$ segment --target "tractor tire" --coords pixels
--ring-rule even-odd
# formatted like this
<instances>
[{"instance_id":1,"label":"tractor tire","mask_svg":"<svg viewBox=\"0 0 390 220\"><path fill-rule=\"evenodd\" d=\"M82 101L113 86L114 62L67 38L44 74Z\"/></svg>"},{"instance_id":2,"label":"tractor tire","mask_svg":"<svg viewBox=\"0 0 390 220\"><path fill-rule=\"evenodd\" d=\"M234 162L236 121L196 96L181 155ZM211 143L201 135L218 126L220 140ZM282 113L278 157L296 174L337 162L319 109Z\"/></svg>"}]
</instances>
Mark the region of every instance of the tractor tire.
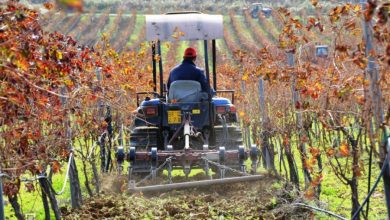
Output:
<instances>
[{"instance_id":1,"label":"tractor tire","mask_svg":"<svg viewBox=\"0 0 390 220\"><path fill-rule=\"evenodd\" d=\"M150 151L151 148L155 147L159 148L160 143L161 143L160 139L159 128L155 127L137 127L131 132L130 137L130 145L131 147L135 147L137 151Z\"/></svg>"},{"instance_id":2,"label":"tractor tire","mask_svg":"<svg viewBox=\"0 0 390 220\"><path fill-rule=\"evenodd\" d=\"M235 125L230 124L228 124L225 129L222 125L218 126L215 126L214 129L215 149L219 149L219 147L225 147L225 150L238 150L240 145L244 145L243 144L242 132L240 127ZM239 162L238 160L236 161L227 161L226 160L225 165L233 169L239 170ZM220 176L218 167L214 166L210 166L211 169L214 173L214 178L219 178L222 176ZM226 172L225 177L233 177L236 175L230 172Z\"/></svg>"},{"instance_id":3,"label":"tractor tire","mask_svg":"<svg viewBox=\"0 0 390 220\"><path fill-rule=\"evenodd\" d=\"M157 148L161 147L161 140L160 135L159 128L155 127L137 127L131 132L130 137L130 147L135 147L137 153L138 152L150 152L152 148ZM136 161L133 165L133 174L137 174L136 175L141 177L149 174L150 169L151 165L150 161Z\"/></svg>"},{"instance_id":4,"label":"tractor tire","mask_svg":"<svg viewBox=\"0 0 390 220\"><path fill-rule=\"evenodd\" d=\"M243 143L242 132L239 126L231 125L227 125L225 130L223 126L215 126L214 128L215 148L217 150L220 146L224 146L226 150L237 150L239 146L244 144Z\"/></svg>"}]
</instances>

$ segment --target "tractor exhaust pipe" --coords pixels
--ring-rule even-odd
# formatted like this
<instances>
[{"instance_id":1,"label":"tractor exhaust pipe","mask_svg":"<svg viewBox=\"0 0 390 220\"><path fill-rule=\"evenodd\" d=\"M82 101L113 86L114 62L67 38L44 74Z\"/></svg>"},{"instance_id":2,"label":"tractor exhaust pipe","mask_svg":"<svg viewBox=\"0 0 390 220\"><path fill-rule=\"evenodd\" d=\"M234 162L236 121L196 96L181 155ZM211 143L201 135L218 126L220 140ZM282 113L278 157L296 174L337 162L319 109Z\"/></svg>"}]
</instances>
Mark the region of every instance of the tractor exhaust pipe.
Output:
<instances>
[{"instance_id":1,"label":"tractor exhaust pipe","mask_svg":"<svg viewBox=\"0 0 390 220\"><path fill-rule=\"evenodd\" d=\"M242 182L255 181L260 180L265 176L261 175L252 175L250 176L235 177L229 178L219 179L209 180L205 180L189 182L177 183L150 186L136 187L134 182L130 182L128 190L130 193L143 192L148 192L167 191L181 189L193 188L198 187L202 187L211 185L222 184L228 184Z\"/></svg>"}]
</instances>

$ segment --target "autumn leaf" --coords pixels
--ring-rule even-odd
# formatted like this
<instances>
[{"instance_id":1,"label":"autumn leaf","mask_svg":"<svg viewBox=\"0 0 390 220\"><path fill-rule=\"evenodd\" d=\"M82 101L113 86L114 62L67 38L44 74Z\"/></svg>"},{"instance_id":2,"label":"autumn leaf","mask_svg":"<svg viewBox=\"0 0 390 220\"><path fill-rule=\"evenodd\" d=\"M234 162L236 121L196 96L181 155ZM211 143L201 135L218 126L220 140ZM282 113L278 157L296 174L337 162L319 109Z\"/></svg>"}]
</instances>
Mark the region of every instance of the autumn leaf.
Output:
<instances>
[{"instance_id":1,"label":"autumn leaf","mask_svg":"<svg viewBox=\"0 0 390 220\"><path fill-rule=\"evenodd\" d=\"M283 117L283 113L279 111L276 112L276 117L281 118Z\"/></svg>"},{"instance_id":2,"label":"autumn leaf","mask_svg":"<svg viewBox=\"0 0 390 220\"><path fill-rule=\"evenodd\" d=\"M46 120L46 121L50 120L50 116L48 112L43 112L40 117L41 120Z\"/></svg>"},{"instance_id":3,"label":"autumn leaf","mask_svg":"<svg viewBox=\"0 0 390 220\"><path fill-rule=\"evenodd\" d=\"M128 185L126 181L123 181L122 185L121 183L120 191L123 193L125 193L127 191L128 187Z\"/></svg>"},{"instance_id":4,"label":"autumn leaf","mask_svg":"<svg viewBox=\"0 0 390 220\"><path fill-rule=\"evenodd\" d=\"M58 173L61 167L60 163L57 161L53 161L52 164L52 169L54 173Z\"/></svg>"},{"instance_id":5,"label":"autumn leaf","mask_svg":"<svg viewBox=\"0 0 390 220\"><path fill-rule=\"evenodd\" d=\"M362 95L357 96L355 97L356 101L359 105L364 105L365 101L366 101L364 96Z\"/></svg>"},{"instance_id":6,"label":"autumn leaf","mask_svg":"<svg viewBox=\"0 0 390 220\"><path fill-rule=\"evenodd\" d=\"M345 143L342 143L339 149L339 154L343 157L348 157L350 154L349 146Z\"/></svg>"},{"instance_id":7,"label":"autumn leaf","mask_svg":"<svg viewBox=\"0 0 390 220\"><path fill-rule=\"evenodd\" d=\"M326 152L327 156L330 157L334 156L335 152L334 148L331 147L327 149Z\"/></svg>"},{"instance_id":8,"label":"autumn leaf","mask_svg":"<svg viewBox=\"0 0 390 220\"><path fill-rule=\"evenodd\" d=\"M179 31L178 34L180 36L185 36L185 33L181 31Z\"/></svg>"},{"instance_id":9,"label":"autumn leaf","mask_svg":"<svg viewBox=\"0 0 390 220\"><path fill-rule=\"evenodd\" d=\"M351 31L355 29L356 28L356 24L354 20L352 20L350 21L345 23L344 26L347 30Z\"/></svg>"},{"instance_id":10,"label":"autumn leaf","mask_svg":"<svg viewBox=\"0 0 390 220\"><path fill-rule=\"evenodd\" d=\"M322 173L320 174L315 175L312 179L311 185L312 187L316 187L320 185L320 184L323 180L324 177Z\"/></svg>"},{"instance_id":11,"label":"autumn leaf","mask_svg":"<svg viewBox=\"0 0 390 220\"><path fill-rule=\"evenodd\" d=\"M302 28L302 24L300 23L298 19L296 19L290 18L290 21L294 24L295 28L300 29ZM288 30L285 30L285 32L288 32Z\"/></svg>"},{"instance_id":12,"label":"autumn leaf","mask_svg":"<svg viewBox=\"0 0 390 220\"><path fill-rule=\"evenodd\" d=\"M81 12L83 9L83 1L81 0L56 0L57 5L59 8L66 9L73 9L77 10Z\"/></svg>"},{"instance_id":13,"label":"autumn leaf","mask_svg":"<svg viewBox=\"0 0 390 220\"><path fill-rule=\"evenodd\" d=\"M72 80L68 79L66 79L65 81L64 79L64 84L69 87L73 86L74 84Z\"/></svg>"},{"instance_id":14,"label":"autumn leaf","mask_svg":"<svg viewBox=\"0 0 390 220\"><path fill-rule=\"evenodd\" d=\"M54 4L50 2L46 2L43 4L44 6L47 10L51 10L54 6Z\"/></svg>"},{"instance_id":15,"label":"autumn leaf","mask_svg":"<svg viewBox=\"0 0 390 220\"><path fill-rule=\"evenodd\" d=\"M360 169L358 165L354 170L356 176L359 177L362 175L361 169Z\"/></svg>"},{"instance_id":16,"label":"autumn leaf","mask_svg":"<svg viewBox=\"0 0 390 220\"><path fill-rule=\"evenodd\" d=\"M280 41L279 44L280 48L284 49L287 48L288 42L286 41Z\"/></svg>"},{"instance_id":17,"label":"autumn leaf","mask_svg":"<svg viewBox=\"0 0 390 220\"><path fill-rule=\"evenodd\" d=\"M43 164L39 164L35 166L35 170L39 172L37 173L42 173L44 169L42 165Z\"/></svg>"},{"instance_id":18,"label":"autumn leaf","mask_svg":"<svg viewBox=\"0 0 390 220\"><path fill-rule=\"evenodd\" d=\"M352 5L349 3L345 4L342 8L341 13L344 15L348 15L348 14L350 11Z\"/></svg>"},{"instance_id":19,"label":"autumn leaf","mask_svg":"<svg viewBox=\"0 0 390 220\"><path fill-rule=\"evenodd\" d=\"M311 3L315 8L318 4L318 0L311 0Z\"/></svg>"},{"instance_id":20,"label":"autumn leaf","mask_svg":"<svg viewBox=\"0 0 390 220\"><path fill-rule=\"evenodd\" d=\"M314 199L315 195L315 192L313 187L311 186L305 191L304 196L305 198L309 200Z\"/></svg>"},{"instance_id":21,"label":"autumn leaf","mask_svg":"<svg viewBox=\"0 0 390 220\"><path fill-rule=\"evenodd\" d=\"M175 33L171 35L171 37L177 40L179 39L179 35L176 33Z\"/></svg>"},{"instance_id":22,"label":"autumn leaf","mask_svg":"<svg viewBox=\"0 0 390 220\"><path fill-rule=\"evenodd\" d=\"M108 125L106 121L102 121L101 126L103 129L107 129Z\"/></svg>"},{"instance_id":23,"label":"autumn leaf","mask_svg":"<svg viewBox=\"0 0 390 220\"><path fill-rule=\"evenodd\" d=\"M355 13L356 12L359 12L361 9L361 5L360 4L356 4L353 9Z\"/></svg>"},{"instance_id":24,"label":"autumn leaf","mask_svg":"<svg viewBox=\"0 0 390 220\"><path fill-rule=\"evenodd\" d=\"M154 58L154 60L158 63L159 62L161 58L160 59L160 55L156 54Z\"/></svg>"},{"instance_id":25,"label":"autumn leaf","mask_svg":"<svg viewBox=\"0 0 390 220\"><path fill-rule=\"evenodd\" d=\"M27 192L34 192L35 191L35 187L34 187L33 183L25 183L25 187Z\"/></svg>"},{"instance_id":26,"label":"autumn leaf","mask_svg":"<svg viewBox=\"0 0 390 220\"><path fill-rule=\"evenodd\" d=\"M372 20L375 10L377 6L376 1L368 1L367 5L366 6L366 10L364 11L364 15L366 22L368 22Z\"/></svg>"},{"instance_id":27,"label":"autumn leaf","mask_svg":"<svg viewBox=\"0 0 390 220\"><path fill-rule=\"evenodd\" d=\"M303 166L306 170L307 168L307 171L311 173L313 170L313 163L311 162L314 162L310 160L306 158L305 160L304 158Z\"/></svg>"},{"instance_id":28,"label":"autumn leaf","mask_svg":"<svg viewBox=\"0 0 390 220\"><path fill-rule=\"evenodd\" d=\"M347 52L349 48L349 46L345 45L336 45L336 48L334 48L338 51L343 52Z\"/></svg>"},{"instance_id":29,"label":"autumn leaf","mask_svg":"<svg viewBox=\"0 0 390 220\"><path fill-rule=\"evenodd\" d=\"M286 146L290 145L290 140L288 136L286 134L283 139L283 145Z\"/></svg>"},{"instance_id":30,"label":"autumn leaf","mask_svg":"<svg viewBox=\"0 0 390 220\"><path fill-rule=\"evenodd\" d=\"M390 18L390 3L384 3L378 10L378 23L381 25L385 25L388 21Z\"/></svg>"},{"instance_id":31,"label":"autumn leaf","mask_svg":"<svg viewBox=\"0 0 390 220\"><path fill-rule=\"evenodd\" d=\"M306 27L307 31L310 31L313 26L315 26L316 22L316 19L313 17L309 17L308 19L308 23Z\"/></svg>"},{"instance_id":32,"label":"autumn leaf","mask_svg":"<svg viewBox=\"0 0 390 220\"><path fill-rule=\"evenodd\" d=\"M154 84L153 80L149 80L148 82L148 86L151 88L154 88L155 84Z\"/></svg>"},{"instance_id":33,"label":"autumn leaf","mask_svg":"<svg viewBox=\"0 0 390 220\"><path fill-rule=\"evenodd\" d=\"M301 109L302 107L302 105L300 101L296 101L295 104L295 108L297 109Z\"/></svg>"},{"instance_id":34,"label":"autumn leaf","mask_svg":"<svg viewBox=\"0 0 390 220\"><path fill-rule=\"evenodd\" d=\"M289 10L283 7L279 7L278 10L278 12L282 14L287 17L288 16L290 16L290 14Z\"/></svg>"},{"instance_id":35,"label":"autumn leaf","mask_svg":"<svg viewBox=\"0 0 390 220\"><path fill-rule=\"evenodd\" d=\"M309 41L306 36L303 35L302 38L302 40L306 43L310 42Z\"/></svg>"},{"instance_id":36,"label":"autumn leaf","mask_svg":"<svg viewBox=\"0 0 390 220\"><path fill-rule=\"evenodd\" d=\"M359 65L359 68L363 70L366 69L366 68L368 64L368 59L362 55L357 55L359 56L355 56L353 59L353 63L355 63L358 67Z\"/></svg>"},{"instance_id":37,"label":"autumn leaf","mask_svg":"<svg viewBox=\"0 0 390 220\"><path fill-rule=\"evenodd\" d=\"M318 157L320 155L320 151L319 148L315 147L311 147L310 146L309 151L312 155L314 157Z\"/></svg>"},{"instance_id":38,"label":"autumn leaf","mask_svg":"<svg viewBox=\"0 0 390 220\"><path fill-rule=\"evenodd\" d=\"M319 93L315 91L314 92L313 91L311 95L312 99L317 99L319 97Z\"/></svg>"},{"instance_id":39,"label":"autumn leaf","mask_svg":"<svg viewBox=\"0 0 390 220\"><path fill-rule=\"evenodd\" d=\"M311 166L315 166L316 165L318 161L316 157L311 157L309 161L311 165Z\"/></svg>"}]
</instances>

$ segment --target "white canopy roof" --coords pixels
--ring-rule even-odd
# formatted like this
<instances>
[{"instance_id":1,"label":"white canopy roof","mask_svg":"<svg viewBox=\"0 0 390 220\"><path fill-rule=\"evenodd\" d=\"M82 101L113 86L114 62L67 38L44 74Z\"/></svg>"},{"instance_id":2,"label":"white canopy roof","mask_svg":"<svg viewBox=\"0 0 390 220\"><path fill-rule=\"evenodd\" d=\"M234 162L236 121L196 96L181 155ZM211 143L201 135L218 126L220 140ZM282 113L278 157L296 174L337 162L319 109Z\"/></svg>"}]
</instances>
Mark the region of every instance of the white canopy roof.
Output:
<instances>
[{"instance_id":1,"label":"white canopy roof","mask_svg":"<svg viewBox=\"0 0 390 220\"><path fill-rule=\"evenodd\" d=\"M217 15L199 14L190 13L186 14L175 14L153 15L146 15L146 40L151 41L157 40L164 41L191 40L208 40L212 39L223 38L223 19L222 15Z\"/></svg>"}]
</instances>

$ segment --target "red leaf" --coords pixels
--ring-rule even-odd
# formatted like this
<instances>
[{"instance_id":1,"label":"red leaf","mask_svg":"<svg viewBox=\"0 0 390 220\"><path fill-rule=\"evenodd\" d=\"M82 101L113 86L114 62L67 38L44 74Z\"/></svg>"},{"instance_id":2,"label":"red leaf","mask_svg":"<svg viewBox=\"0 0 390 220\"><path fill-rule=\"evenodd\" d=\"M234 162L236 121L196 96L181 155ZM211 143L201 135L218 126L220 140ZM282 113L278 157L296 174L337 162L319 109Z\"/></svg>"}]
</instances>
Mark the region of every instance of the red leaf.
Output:
<instances>
[{"instance_id":1,"label":"red leaf","mask_svg":"<svg viewBox=\"0 0 390 220\"><path fill-rule=\"evenodd\" d=\"M57 161L53 161L52 165L52 169L54 173L58 173L61 167L60 163Z\"/></svg>"},{"instance_id":2,"label":"red leaf","mask_svg":"<svg viewBox=\"0 0 390 220\"><path fill-rule=\"evenodd\" d=\"M25 184L26 190L27 192L31 192L35 191L35 187L34 186L32 183L27 183Z\"/></svg>"}]
</instances>

